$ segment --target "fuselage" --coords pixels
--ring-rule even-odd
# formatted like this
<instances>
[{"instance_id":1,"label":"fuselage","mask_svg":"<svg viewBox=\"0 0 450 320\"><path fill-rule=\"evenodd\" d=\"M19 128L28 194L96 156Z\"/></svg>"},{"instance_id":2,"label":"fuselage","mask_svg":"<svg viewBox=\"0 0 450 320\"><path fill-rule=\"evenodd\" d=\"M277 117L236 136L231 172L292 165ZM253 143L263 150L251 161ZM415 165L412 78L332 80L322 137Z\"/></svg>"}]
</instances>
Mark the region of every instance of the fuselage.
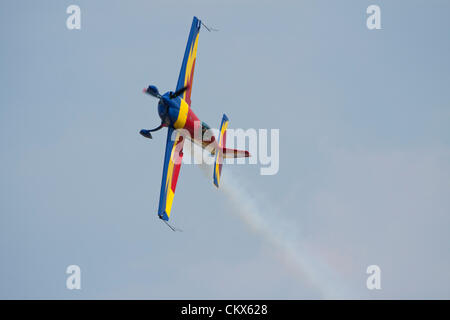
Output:
<instances>
[{"instance_id":1,"label":"fuselage","mask_svg":"<svg viewBox=\"0 0 450 320\"><path fill-rule=\"evenodd\" d=\"M180 96L173 98L169 96L173 93L169 91L162 95L159 103L158 104L158 113L162 121L166 126L170 126L176 129L183 129L189 132L188 136L191 140L205 148L207 146L215 142L215 137L210 132L205 134L210 128L207 124L199 120L199 119L185 100L183 100Z\"/></svg>"}]
</instances>

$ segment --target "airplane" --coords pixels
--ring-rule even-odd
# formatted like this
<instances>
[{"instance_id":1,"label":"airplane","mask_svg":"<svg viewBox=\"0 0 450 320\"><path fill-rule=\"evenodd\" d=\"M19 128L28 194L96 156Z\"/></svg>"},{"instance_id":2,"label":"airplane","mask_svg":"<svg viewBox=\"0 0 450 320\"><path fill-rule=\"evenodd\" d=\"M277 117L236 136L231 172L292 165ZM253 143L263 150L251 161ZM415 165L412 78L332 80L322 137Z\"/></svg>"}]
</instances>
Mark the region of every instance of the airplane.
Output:
<instances>
[{"instance_id":1,"label":"airplane","mask_svg":"<svg viewBox=\"0 0 450 320\"><path fill-rule=\"evenodd\" d=\"M199 32L202 24L208 31L212 31L194 15L177 84L175 91L169 91L161 95L156 86L150 85L142 91L158 99L158 113L162 123L158 127L149 130L145 129L140 130L140 134L147 138L152 139L152 132L168 127L159 204L158 211L158 217L164 221L172 230L176 231L174 227L168 224L183 155L183 141L187 138L210 152L215 158L213 170L213 183L218 189L220 180L224 158L232 158L249 157L250 153L246 151L226 148L226 133L229 121L228 117L223 113L218 139L210 132L210 127L204 122L200 121L191 108L191 94L197 51ZM183 130L176 129L183 129L189 134L183 134Z\"/></svg>"}]
</instances>

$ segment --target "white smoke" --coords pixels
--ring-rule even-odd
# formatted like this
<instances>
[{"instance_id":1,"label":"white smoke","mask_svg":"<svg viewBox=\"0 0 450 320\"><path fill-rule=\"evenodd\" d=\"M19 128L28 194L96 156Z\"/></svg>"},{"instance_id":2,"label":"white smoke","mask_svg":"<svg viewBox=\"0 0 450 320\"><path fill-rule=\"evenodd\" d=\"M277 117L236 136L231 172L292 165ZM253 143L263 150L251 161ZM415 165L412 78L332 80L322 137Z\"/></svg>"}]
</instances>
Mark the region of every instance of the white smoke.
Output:
<instances>
[{"instance_id":1,"label":"white smoke","mask_svg":"<svg viewBox=\"0 0 450 320\"><path fill-rule=\"evenodd\" d=\"M221 179L221 184L219 189L224 195L228 203L232 206L233 210L252 232L260 236L266 243L277 248L285 263L287 271L300 281L308 284L318 291L323 298L332 299L341 299L349 296L349 291L345 284L340 281L340 276L335 272L317 256L313 254L308 248L305 240L294 236L298 233L298 229L291 223L287 221L283 221L281 212L272 206L267 198L263 201L255 197L255 188L250 192L244 187L242 181L237 177L232 174L231 170L226 170L227 179ZM199 165L206 177L210 178L213 171L211 166L203 163Z\"/></svg>"}]
</instances>

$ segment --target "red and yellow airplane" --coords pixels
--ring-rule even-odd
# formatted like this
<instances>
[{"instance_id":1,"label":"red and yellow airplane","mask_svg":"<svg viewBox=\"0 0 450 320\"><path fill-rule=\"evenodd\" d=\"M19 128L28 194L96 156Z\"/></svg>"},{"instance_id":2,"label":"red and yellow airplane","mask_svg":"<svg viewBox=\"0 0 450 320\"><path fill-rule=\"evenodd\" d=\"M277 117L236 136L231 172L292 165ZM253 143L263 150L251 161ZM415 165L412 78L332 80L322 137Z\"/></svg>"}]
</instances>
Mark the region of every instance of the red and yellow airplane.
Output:
<instances>
[{"instance_id":1,"label":"red and yellow airplane","mask_svg":"<svg viewBox=\"0 0 450 320\"><path fill-rule=\"evenodd\" d=\"M198 18L194 17L191 28L175 92L169 91L162 95L155 86L150 85L143 92L159 99L158 112L162 122L157 128L149 130L143 129L139 133L147 138L152 138L151 133L164 127L168 128L159 205L158 216L167 223L170 217L173 200L182 160L184 139L188 138L211 152L216 157L213 169L213 182L218 188L222 169L223 158L250 157L250 152L226 148L226 132L229 120L224 113L222 120L218 140L211 134L205 134L211 128L205 123L200 121L191 108L191 96L199 33L202 23Z\"/></svg>"}]
</instances>

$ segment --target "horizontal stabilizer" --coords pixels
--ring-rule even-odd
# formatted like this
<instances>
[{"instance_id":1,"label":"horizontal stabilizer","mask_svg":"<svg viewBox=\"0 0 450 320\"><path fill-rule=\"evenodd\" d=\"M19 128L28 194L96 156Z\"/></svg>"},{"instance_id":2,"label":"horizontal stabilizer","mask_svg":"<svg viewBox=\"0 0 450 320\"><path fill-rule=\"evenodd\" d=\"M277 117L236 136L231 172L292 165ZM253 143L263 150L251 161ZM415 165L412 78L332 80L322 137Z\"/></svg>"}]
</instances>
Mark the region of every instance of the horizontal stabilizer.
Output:
<instances>
[{"instance_id":1,"label":"horizontal stabilizer","mask_svg":"<svg viewBox=\"0 0 450 320\"><path fill-rule=\"evenodd\" d=\"M221 125L219 133L218 143L218 147L217 151L215 155L215 159L213 175L213 182L216 187L219 187L219 183L222 170L223 160L223 152L225 148L224 148L226 144L226 132L228 125L229 121L226 115L224 114L223 116Z\"/></svg>"},{"instance_id":2,"label":"horizontal stabilizer","mask_svg":"<svg viewBox=\"0 0 450 320\"><path fill-rule=\"evenodd\" d=\"M226 148L222 148L223 156L225 158L239 158L250 157L250 153L248 151L235 149Z\"/></svg>"}]
</instances>

